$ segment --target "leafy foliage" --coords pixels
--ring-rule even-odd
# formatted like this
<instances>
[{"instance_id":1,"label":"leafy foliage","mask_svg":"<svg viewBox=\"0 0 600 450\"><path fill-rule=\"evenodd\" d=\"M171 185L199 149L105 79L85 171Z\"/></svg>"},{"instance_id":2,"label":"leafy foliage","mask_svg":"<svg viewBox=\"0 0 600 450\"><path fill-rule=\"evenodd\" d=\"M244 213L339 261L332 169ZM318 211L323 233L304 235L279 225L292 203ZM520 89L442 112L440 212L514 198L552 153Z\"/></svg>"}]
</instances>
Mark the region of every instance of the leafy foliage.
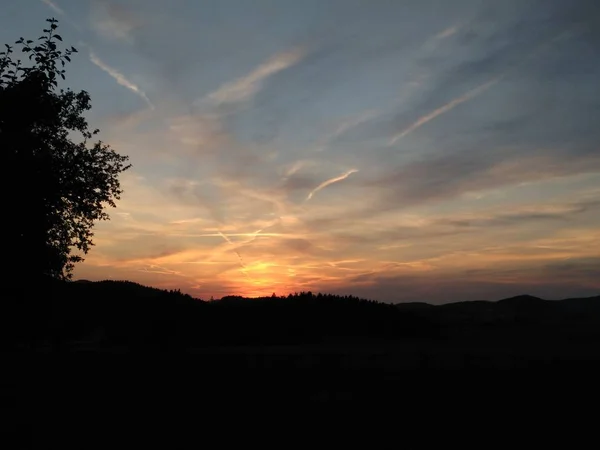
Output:
<instances>
[{"instance_id":1,"label":"leafy foliage","mask_svg":"<svg viewBox=\"0 0 600 450\"><path fill-rule=\"evenodd\" d=\"M74 47L62 51L57 45L63 39L57 32L57 19L47 19L49 25L37 42L21 38L15 42L33 64L25 67L20 59L14 60L14 48L5 44L6 50L0 53L0 145L5 162L4 189L7 199L4 210L9 215L7 241L14 274L27 272L28 276L46 276L59 279L70 279L75 263L83 260L80 254L86 254L92 245L92 229L95 221L109 219L105 206L114 207L122 192L117 175L131 167L127 164L128 158L117 153L101 141L90 142L100 130L91 131L83 114L91 108L90 96L86 91L76 92L58 87L59 77L65 79L65 65L77 51ZM73 247L79 250L79 255L72 254Z\"/></svg>"}]
</instances>

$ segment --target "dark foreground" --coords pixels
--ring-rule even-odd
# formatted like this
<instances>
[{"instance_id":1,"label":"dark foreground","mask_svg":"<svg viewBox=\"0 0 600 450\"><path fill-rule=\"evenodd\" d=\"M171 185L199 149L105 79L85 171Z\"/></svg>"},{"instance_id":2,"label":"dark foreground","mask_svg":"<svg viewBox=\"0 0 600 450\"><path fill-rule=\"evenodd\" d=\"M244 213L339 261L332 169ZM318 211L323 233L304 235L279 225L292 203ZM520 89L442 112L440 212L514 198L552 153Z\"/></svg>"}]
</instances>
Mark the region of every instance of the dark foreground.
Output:
<instances>
[{"instance_id":1,"label":"dark foreground","mask_svg":"<svg viewBox=\"0 0 600 450\"><path fill-rule=\"evenodd\" d=\"M3 315L2 430L22 438L23 447L42 448L47 435L86 435L84 449L96 442L116 448L155 444L172 448L189 447L188 435L217 436L220 442L251 436L269 428L269 438L275 438L274 428L292 427L300 437L324 425L330 433L340 423L347 439L373 419L402 429L407 440L414 425L431 427L462 419L473 429L474 421L509 425L512 434L519 425L531 430L534 421L545 423L544 439L554 442L549 420L578 420L581 426L594 416L584 412L598 400L600 357L600 298L572 299L554 303L526 296L495 303L475 302L434 307L420 304L393 306L345 298L302 295L290 298L249 301L238 299L212 303L199 302L176 293L164 293L128 284L53 286L42 299L29 297L5 306ZM442 436L428 431L409 448L433 448ZM485 441L484 447L494 447L499 441ZM288 446L290 434L279 445ZM570 447L578 436L571 434ZM359 428L349 425L358 420Z\"/></svg>"}]
</instances>

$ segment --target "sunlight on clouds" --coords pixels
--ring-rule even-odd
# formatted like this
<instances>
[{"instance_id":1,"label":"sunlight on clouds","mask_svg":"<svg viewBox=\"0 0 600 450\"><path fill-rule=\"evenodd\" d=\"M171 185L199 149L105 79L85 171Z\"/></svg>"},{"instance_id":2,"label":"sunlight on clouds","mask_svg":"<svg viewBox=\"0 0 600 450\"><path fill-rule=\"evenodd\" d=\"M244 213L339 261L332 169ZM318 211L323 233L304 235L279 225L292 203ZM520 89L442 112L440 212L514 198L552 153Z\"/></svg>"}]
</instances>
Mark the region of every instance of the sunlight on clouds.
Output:
<instances>
[{"instance_id":1,"label":"sunlight on clouds","mask_svg":"<svg viewBox=\"0 0 600 450\"><path fill-rule=\"evenodd\" d=\"M594 265L600 254L598 184L600 168L595 131L588 123L598 106L577 89L597 79L588 76L595 67L577 70L577 61L592 61L572 35L558 39L571 25L536 33L514 12L485 27L479 26L481 11L471 11L459 2L454 15L430 14L415 2L401 7L408 17L419 17L425 23L386 24L396 4L362 9L365 19L348 15L338 28L339 9L322 11L325 29L286 18L279 27L262 23L263 12L258 5L261 27L252 22L249 35L223 8L217 29L189 2L183 15L152 1L143 13L104 0L93 5L89 23L96 35L95 50L110 44L133 58L150 62L142 76L153 81L152 103L141 87L92 52L89 60L108 75L101 83L123 86L146 102L142 110L136 97L123 95L123 104L102 118L102 138L118 151L130 155L134 167L122 177L123 197L107 222L99 223L94 232L96 245L75 273L82 279L120 278L166 288L179 288L203 299L231 294L254 296L307 290L354 294L387 301L471 298L506 285L505 293L557 282L596 287ZM245 69L232 69L233 47L244 53ZM164 15L163 30L155 29L147 17ZM513 0L498 9L522 8ZM583 52L581 57L569 51L571 45ZM469 289L469 282L486 288Z\"/></svg>"},{"instance_id":2,"label":"sunlight on clouds","mask_svg":"<svg viewBox=\"0 0 600 450\"><path fill-rule=\"evenodd\" d=\"M525 205L507 210L487 209L456 215L412 212L390 212L357 221L343 219L348 205L315 205L308 209L298 208L281 197L282 207L293 212L269 220L257 210L243 220L218 224L199 207L181 202L149 185L145 178L130 173L123 181L127 194L109 222L98 227L97 238L98 248L89 255L81 273L89 273L91 267L110 269L115 273L128 273L135 280L137 270L142 277L152 273L170 280L203 298L217 294L268 295L272 292L282 293L302 289L342 289L349 285L372 286L376 277L437 276L458 275L475 267L488 271L473 278L484 281L513 279L523 281L523 276L515 275L494 277L491 273L496 269L527 267L575 258L600 255L600 236L595 229L554 232L515 244L514 239L520 228L490 227L486 224L518 220L543 220L547 217L571 216L578 209L570 204ZM316 213L335 217L319 225L310 221ZM119 249L124 247L130 256L139 253L140 257L119 257ZM245 204L234 202L228 205L240 210ZM180 180L189 186L198 186L197 181ZM496 241L497 246L490 246L489 241ZM164 243L153 248L151 243Z\"/></svg>"}]
</instances>

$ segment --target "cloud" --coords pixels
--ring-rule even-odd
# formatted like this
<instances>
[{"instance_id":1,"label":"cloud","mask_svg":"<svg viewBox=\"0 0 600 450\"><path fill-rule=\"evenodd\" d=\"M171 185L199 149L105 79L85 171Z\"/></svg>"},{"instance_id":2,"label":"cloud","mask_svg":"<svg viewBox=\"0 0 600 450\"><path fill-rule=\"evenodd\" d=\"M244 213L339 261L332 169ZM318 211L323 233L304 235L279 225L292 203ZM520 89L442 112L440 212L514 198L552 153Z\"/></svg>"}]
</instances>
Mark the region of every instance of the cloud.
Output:
<instances>
[{"instance_id":1,"label":"cloud","mask_svg":"<svg viewBox=\"0 0 600 450\"><path fill-rule=\"evenodd\" d=\"M229 138L222 122L217 114L191 114L182 116L172 117L167 120L169 129L167 133L180 145L182 149L191 150L191 153L197 156L204 155L214 155L225 146L235 145Z\"/></svg>"},{"instance_id":2,"label":"cloud","mask_svg":"<svg viewBox=\"0 0 600 450\"><path fill-rule=\"evenodd\" d=\"M459 28L458 26L451 26L436 35L436 39L445 39L451 36L456 34Z\"/></svg>"},{"instance_id":3,"label":"cloud","mask_svg":"<svg viewBox=\"0 0 600 450\"><path fill-rule=\"evenodd\" d=\"M488 228L496 226L502 227L509 226L527 225L533 221L567 221L573 219L578 215L598 210L600 206L600 201L596 200L581 200L583 201L569 202L565 204L551 205L542 205L530 206L523 208L518 208L513 211L487 214L469 214L440 219L436 222L439 224L446 224L457 227L480 228Z\"/></svg>"},{"instance_id":4,"label":"cloud","mask_svg":"<svg viewBox=\"0 0 600 450\"><path fill-rule=\"evenodd\" d=\"M389 301L410 300L443 301L499 297L523 293L582 292L597 279L598 205L582 194L599 176L573 176L585 172L600 173L597 129L593 121L600 111L597 99L589 94L598 74L591 43L597 31L589 27L576 39L553 39L565 26L557 9L582 16L580 8L552 2L512 0L470 9L465 2L443 4L444 15L416 3L385 2L374 9L363 2L318 7L319 19L309 31L286 6L246 8L243 23L227 7L208 11L189 1L181 12L168 11L151 1L142 10L109 10L109 2L99 2L92 18L95 31L101 36L133 45L117 45L119 52L140 56L152 65L161 99L157 109L128 117L112 113L112 122L106 124L114 147L134 157L147 180L124 183L125 194L110 222L97 224L97 246L77 273L109 276L180 289L203 298L228 294L260 295L304 290L341 292ZM352 175L345 168L360 167L360 172L334 188L341 201L314 201L319 191ZM265 43L292 51L264 60ZM231 73L238 54L257 65ZM146 18L154 14L162 19L152 28ZM391 139L403 145L389 148Z\"/></svg>"},{"instance_id":5,"label":"cloud","mask_svg":"<svg viewBox=\"0 0 600 450\"><path fill-rule=\"evenodd\" d=\"M580 285L574 279L566 278L551 280L542 280L524 276L520 279L516 279L510 282L505 281L498 272L487 271L481 273L476 277L471 273L466 272L449 274L431 273L422 275L412 274L406 274L402 276L387 276L377 273L365 276L361 279L347 280L344 285L333 288L331 292L344 295L350 293L357 296L395 303L406 302L429 302L435 304L442 304L461 301L492 300L498 300L524 294L532 295L554 300L576 296L584 297L597 295L598 285ZM437 280L432 282L432 277Z\"/></svg>"},{"instance_id":6,"label":"cloud","mask_svg":"<svg viewBox=\"0 0 600 450\"><path fill-rule=\"evenodd\" d=\"M405 256L412 255L415 245L421 256L427 252L425 246L439 246L438 250L440 255L455 245L464 246L463 238L470 236L473 240L482 235L488 237L499 231L518 231L529 230L535 225L539 231L563 227L565 221L575 225L586 214L589 219L599 212L600 202L587 201L543 206L528 206L507 211L503 211L507 206L468 213L413 215L406 213L394 213L382 214L369 221L363 218L359 221L353 218L338 218L328 221L311 220L304 222L311 236L317 236L326 230L328 242L337 246L351 246L359 250L365 248L397 251Z\"/></svg>"},{"instance_id":7,"label":"cloud","mask_svg":"<svg viewBox=\"0 0 600 450\"><path fill-rule=\"evenodd\" d=\"M484 150L437 155L404 164L365 181L365 187L375 189L380 193L379 200L371 205L372 210L400 209L458 198L468 193L476 193L504 187L600 171L600 154L577 155L564 150L546 149L496 148Z\"/></svg>"},{"instance_id":8,"label":"cloud","mask_svg":"<svg viewBox=\"0 0 600 450\"><path fill-rule=\"evenodd\" d=\"M374 110L368 110L354 117L352 117L339 123L335 129L331 133L327 135L327 140L331 140L340 136L352 129L362 124L371 120L376 117L381 112Z\"/></svg>"},{"instance_id":9,"label":"cloud","mask_svg":"<svg viewBox=\"0 0 600 450\"><path fill-rule=\"evenodd\" d=\"M319 185L308 194L306 201L310 200L316 193L328 186L335 183L343 180L347 178L352 174L359 171L356 169L352 169L339 176L330 179L325 181Z\"/></svg>"},{"instance_id":10,"label":"cloud","mask_svg":"<svg viewBox=\"0 0 600 450\"><path fill-rule=\"evenodd\" d=\"M265 227L257 219L259 215L241 216L222 227L198 216L203 207L178 204L144 180L138 180L139 186L131 185L128 177L123 201L118 205L127 208L128 218L115 214L111 222L99 224L96 235L100 243L83 267L78 268L78 275L91 279L89 267L95 267L94 277L112 270L113 277L123 277L150 284L167 283L204 298L234 293L249 295L284 293L300 289L347 293L388 301L424 300L438 302L507 296L511 293L533 292L543 296L549 291L547 280L541 279L536 267L571 264L562 276L553 278L552 285L567 292L576 280L583 293L593 279L585 267L593 267L568 258L589 258L598 254L598 232L585 231L583 214L596 213L599 205L592 192L575 194L581 201L538 205L534 203L518 208L499 207L467 213L438 213L427 216L403 213L377 217L363 214L359 221L345 218L341 205L334 205L331 214L342 220L319 226L306 220L325 208L316 204L308 211L296 210L296 219L281 221L269 232L247 231ZM559 221L570 219L569 233L561 233ZM236 203L231 211L233 218L241 212ZM152 223L146 223L152 210L156 215ZM549 234L546 224L557 225ZM161 278L150 278L151 272L156 272ZM393 244L398 248L378 249Z\"/></svg>"},{"instance_id":11,"label":"cloud","mask_svg":"<svg viewBox=\"0 0 600 450\"><path fill-rule=\"evenodd\" d=\"M235 243L224 233L220 231L216 234L218 235L224 239L226 243L233 247L232 251L235 253L238 259L239 263L242 273L251 280L251 278L248 273L246 265L240 253L235 247Z\"/></svg>"},{"instance_id":12,"label":"cloud","mask_svg":"<svg viewBox=\"0 0 600 450\"><path fill-rule=\"evenodd\" d=\"M452 100L444 105L421 117L399 133L393 136L389 143L390 146L395 144L396 142L417 129L441 115L450 111L459 105L476 97L484 92L497 83L501 77L495 77L487 82L469 91L463 95Z\"/></svg>"},{"instance_id":13,"label":"cloud","mask_svg":"<svg viewBox=\"0 0 600 450\"><path fill-rule=\"evenodd\" d=\"M42 4L43 3L59 15L63 17L63 19L60 19L65 21L72 27L76 30L80 32L82 31L80 26L69 18L65 10L60 7L57 3L50 0L41 0Z\"/></svg>"},{"instance_id":14,"label":"cloud","mask_svg":"<svg viewBox=\"0 0 600 450\"><path fill-rule=\"evenodd\" d=\"M144 100L151 109L154 109L154 106L149 99L145 93L134 83L129 80L122 74L117 70L109 66L99 59L95 53L90 51L90 61L98 67L107 73L120 85L135 93L137 95Z\"/></svg>"},{"instance_id":15,"label":"cloud","mask_svg":"<svg viewBox=\"0 0 600 450\"><path fill-rule=\"evenodd\" d=\"M55 3L50 0L41 0L41 1L57 13L64 16L65 14L64 10L61 8Z\"/></svg>"},{"instance_id":16,"label":"cloud","mask_svg":"<svg viewBox=\"0 0 600 450\"><path fill-rule=\"evenodd\" d=\"M263 81L267 78L298 63L303 57L305 53L303 49L295 49L275 55L264 63L259 66L247 75L229 83L224 84L215 91L209 94L207 98L210 102L217 105L231 103L241 102L252 98L259 90Z\"/></svg>"},{"instance_id":17,"label":"cloud","mask_svg":"<svg viewBox=\"0 0 600 450\"><path fill-rule=\"evenodd\" d=\"M381 114L381 111L370 109L372 110L367 110L354 116L341 120L333 129L325 134L317 143L313 150L316 152L321 152L326 150L338 139L346 134L362 125L371 121Z\"/></svg>"},{"instance_id":18,"label":"cloud","mask_svg":"<svg viewBox=\"0 0 600 450\"><path fill-rule=\"evenodd\" d=\"M170 275L180 276L183 274L179 271L176 271L172 270L156 265L150 264L152 265L147 266L140 270L144 272L153 274Z\"/></svg>"},{"instance_id":19,"label":"cloud","mask_svg":"<svg viewBox=\"0 0 600 450\"><path fill-rule=\"evenodd\" d=\"M124 41L131 43L133 40L133 32L142 25L138 16L130 10L121 5L105 0L96 0L92 2L91 19L92 28L100 35L108 39Z\"/></svg>"}]
</instances>

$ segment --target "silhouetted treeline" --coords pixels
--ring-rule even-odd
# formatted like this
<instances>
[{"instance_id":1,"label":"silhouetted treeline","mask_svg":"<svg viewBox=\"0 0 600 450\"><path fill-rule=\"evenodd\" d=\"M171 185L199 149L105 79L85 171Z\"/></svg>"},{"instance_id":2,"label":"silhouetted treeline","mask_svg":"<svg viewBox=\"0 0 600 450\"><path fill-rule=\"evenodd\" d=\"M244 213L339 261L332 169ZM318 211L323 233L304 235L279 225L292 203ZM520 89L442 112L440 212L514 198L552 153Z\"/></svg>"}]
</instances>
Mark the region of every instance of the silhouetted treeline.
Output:
<instances>
[{"instance_id":1,"label":"silhouetted treeline","mask_svg":"<svg viewBox=\"0 0 600 450\"><path fill-rule=\"evenodd\" d=\"M435 306L417 303L392 305L353 297L306 292L250 299L237 296L228 296L216 301L203 301L177 291L156 289L125 281L69 282L50 280L45 286L15 291L4 304L3 323L4 344L15 348L45 350L67 349L92 350L112 349L133 350L187 350L218 346L333 344L338 345L370 344L383 345L393 342L428 342L433 345L449 343L508 342L577 341L600 342L600 298L549 301L527 296L518 297L497 302L466 302Z\"/></svg>"},{"instance_id":2,"label":"silhouetted treeline","mask_svg":"<svg viewBox=\"0 0 600 450\"><path fill-rule=\"evenodd\" d=\"M284 297L268 297L249 299L231 296L215 301L202 301L177 291L169 291L151 288L130 282L114 281L92 282L66 282L50 281L46 287L34 295L15 295L14 312L6 316L19 317L22 324L12 338L29 346L55 346L77 343L82 346L124 346L128 348L187 348L211 345L295 344L372 339L383 339L430 335L436 331L427 322L412 312L402 312L392 305L357 298L301 292Z\"/></svg>"}]
</instances>

